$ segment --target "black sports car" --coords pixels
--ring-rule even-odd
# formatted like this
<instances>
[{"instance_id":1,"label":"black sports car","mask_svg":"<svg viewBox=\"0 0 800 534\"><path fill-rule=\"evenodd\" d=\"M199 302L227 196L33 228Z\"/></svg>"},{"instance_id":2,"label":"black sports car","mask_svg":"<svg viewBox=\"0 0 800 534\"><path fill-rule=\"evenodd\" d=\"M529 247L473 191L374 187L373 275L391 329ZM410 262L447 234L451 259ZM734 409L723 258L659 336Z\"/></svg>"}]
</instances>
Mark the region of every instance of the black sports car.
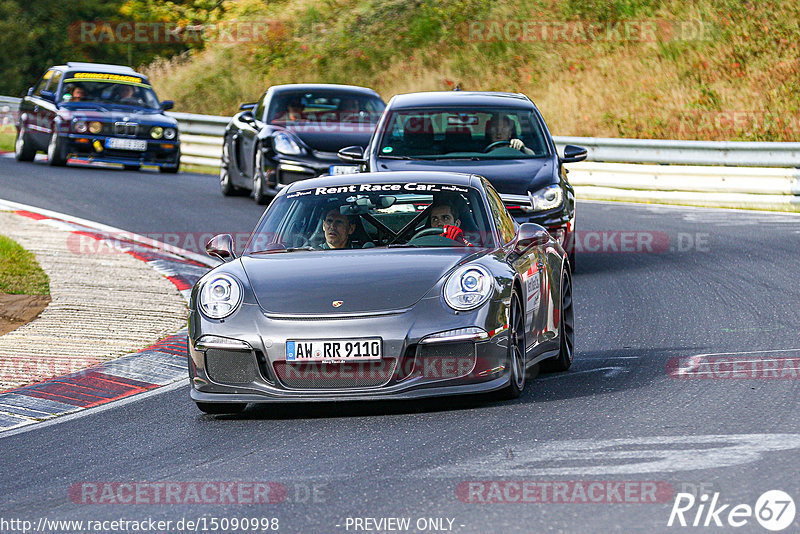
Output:
<instances>
[{"instance_id":1,"label":"black sports car","mask_svg":"<svg viewBox=\"0 0 800 534\"><path fill-rule=\"evenodd\" d=\"M215 236L207 245L207 253L227 261L205 275L193 288L190 305L189 352L190 395L202 411L215 414L241 411L248 402L275 402L407 398L499 391L504 397L518 397L525 386L526 370L540 363L551 370L567 370L573 359L573 314L571 277L564 250L543 227L531 223L516 225L492 186L481 176L438 172L394 172L321 177L293 183L282 189L263 215L240 258L235 258L230 235Z\"/></svg>"},{"instance_id":2,"label":"black sports car","mask_svg":"<svg viewBox=\"0 0 800 534\"><path fill-rule=\"evenodd\" d=\"M159 102L147 78L126 66L70 62L65 65L51 67L21 101L15 148L16 159L20 161L32 161L38 151L46 151L50 165L61 166L71 159L86 162L98 162L122 164L127 169L137 169L143 165L157 166L161 172L174 173L178 171L180 160L180 144L176 119L165 115L164 111L173 108L173 101Z\"/></svg>"},{"instance_id":3,"label":"black sports car","mask_svg":"<svg viewBox=\"0 0 800 534\"><path fill-rule=\"evenodd\" d=\"M220 176L221 191L225 196L250 192L257 203L265 204L283 187L295 181L322 175L355 172L359 168L353 164L343 165L337 156L338 150L349 145L367 143L385 106L377 93L370 89L355 86L324 84L290 84L270 87L256 103L242 104L239 113L233 117L225 131Z\"/></svg>"},{"instance_id":4,"label":"black sports car","mask_svg":"<svg viewBox=\"0 0 800 534\"><path fill-rule=\"evenodd\" d=\"M364 170L372 172L422 170L430 170L475 173L487 178L501 194L511 214L518 222L534 222L548 228L569 253L571 268L575 267L574 248L575 217L574 190L567 180L563 163L580 161L586 158L586 149L570 145L565 148L563 157L559 156L544 120L533 102L523 94L484 92L451 91L447 92L427 92L398 95L392 98L368 145L349 147L340 152L341 160L362 165Z\"/></svg>"}]
</instances>

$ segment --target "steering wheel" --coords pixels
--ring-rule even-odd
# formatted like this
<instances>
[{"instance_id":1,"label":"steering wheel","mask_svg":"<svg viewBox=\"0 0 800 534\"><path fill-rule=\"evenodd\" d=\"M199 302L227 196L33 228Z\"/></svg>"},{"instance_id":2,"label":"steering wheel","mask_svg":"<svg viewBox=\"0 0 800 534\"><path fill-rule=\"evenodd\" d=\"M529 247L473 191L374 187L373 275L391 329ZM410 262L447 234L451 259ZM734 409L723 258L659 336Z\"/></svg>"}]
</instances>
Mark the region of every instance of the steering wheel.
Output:
<instances>
[{"instance_id":1,"label":"steering wheel","mask_svg":"<svg viewBox=\"0 0 800 534\"><path fill-rule=\"evenodd\" d=\"M484 150L484 152L487 152L497 147L504 145L510 146L510 140L499 140L501 141L496 141L487 146Z\"/></svg>"},{"instance_id":2,"label":"steering wheel","mask_svg":"<svg viewBox=\"0 0 800 534\"><path fill-rule=\"evenodd\" d=\"M442 228L432 227L434 228L425 228L417 232L413 236L409 241L412 241L419 238L426 236L438 235L441 236L442 232Z\"/></svg>"}]
</instances>

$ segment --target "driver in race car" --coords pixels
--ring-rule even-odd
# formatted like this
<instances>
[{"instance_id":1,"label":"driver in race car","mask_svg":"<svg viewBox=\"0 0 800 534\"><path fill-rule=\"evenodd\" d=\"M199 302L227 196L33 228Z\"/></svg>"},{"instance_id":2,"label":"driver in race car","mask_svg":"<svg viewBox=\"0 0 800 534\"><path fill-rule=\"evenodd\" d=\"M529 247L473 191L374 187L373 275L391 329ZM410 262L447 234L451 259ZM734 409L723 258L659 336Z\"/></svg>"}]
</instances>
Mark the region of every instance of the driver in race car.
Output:
<instances>
[{"instance_id":1,"label":"driver in race car","mask_svg":"<svg viewBox=\"0 0 800 534\"><path fill-rule=\"evenodd\" d=\"M487 147L494 143L502 142L503 141L508 142L509 146L514 149L519 150L529 155L534 155L534 151L526 147L521 139L514 137L516 130L512 121L508 115L504 114L496 115L486 123L486 135Z\"/></svg>"},{"instance_id":2,"label":"driver in race car","mask_svg":"<svg viewBox=\"0 0 800 534\"><path fill-rule=\"evenodd\" d=\"M474 246L465 239L461 227L461 222L457 215L458 212L452 203L440 200L435 202L431 207L430 212L430 224L431 228L442 228L442 236L463 244L467 246Z\"/></svg>"}]
</instances>

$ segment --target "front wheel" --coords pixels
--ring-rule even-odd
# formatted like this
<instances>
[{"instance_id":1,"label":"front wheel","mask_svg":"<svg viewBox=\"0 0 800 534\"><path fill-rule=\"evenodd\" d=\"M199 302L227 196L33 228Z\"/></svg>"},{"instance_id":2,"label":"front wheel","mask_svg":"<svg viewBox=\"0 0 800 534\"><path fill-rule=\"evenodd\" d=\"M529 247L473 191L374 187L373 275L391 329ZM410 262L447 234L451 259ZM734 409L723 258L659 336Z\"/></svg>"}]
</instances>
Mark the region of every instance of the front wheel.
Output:
<instances>
[{"instance_id":1,"label":"front wheel","mask_svg":"<svg viewBox=\"0 0 800 534\"><path fill-rule=\"evenodd\" d=\"M259 205L264 205L268 204L272 196L266 190L266 180L263 165L263 154L260 146L256 146L255 155L253 174L253 180L252 195L255 202Z\"/></svg>"},{"instance_id":2,"label":"front wheel","mask_svg":"<svg viewBox=\"0 0 800 534\"><path fill-rule=\"evenodd\" d=\"M129 171L139 171L140 169L140 165L124 165L124 170Z\"/></svg>"},{"instance_id":3,"label":"front wheel","mask_svg":"<svg viewBox=\"0 0 800 534\"><path fill-rule=\"evenodd\" d=\"M53 131L48 146L47 152L48 160L48 164L52 166L64 166L67 161L64 151L63 143L59 137L56 131Z\"/></svg>"},{"instance_id":4,"label":"front wheel","mask_svg":"<svg viewBox=\"0 0 800 534\"><path fill-rule=\"evenodd\" d=\"M562 372L568 370L571 365L574 358L574 314L572 294L571 276L566 268L563 270L561 284L561 311L559 321L560 349L557 357L546 360L542 362L543 370L550 372Z\"/></svg>"},{"instance_id":5,"label":"front wheel","mask_svg":"<svg viewBox=\"0 0 800 534\"><path fill-rule=\"evenodd\" d=\"M219 415L224 414L237 414L242 412L246 408L246 403L221 403L195 402L199 410L207 414Z\"/></svg>"},{"instance_id":6,"label":"front wheel","mask_svg":"<svg viewBox=\"0 0 800 534\"><path fill-rule=\"evenodd\" d=\"M510 370L509 384L503 389L499 391L499 398L507 400L518 398L524 390L526 378L526 361L525 354L526 350L524 316L517 291L512 293L509 321L508 347L507 351Z\"/></svg>"},{"instance_id":7,"label":"front wheel","mask_svg":"<svg viewBox=\"0 0 800 534\"><path fill-rule=\"evenodd\" d=\"M18 161L22 161L29 162L35 160L36 150L31 144L26 131L24 127L20 126L15 143L15 159Z\"/></svg>"}]
</instances>

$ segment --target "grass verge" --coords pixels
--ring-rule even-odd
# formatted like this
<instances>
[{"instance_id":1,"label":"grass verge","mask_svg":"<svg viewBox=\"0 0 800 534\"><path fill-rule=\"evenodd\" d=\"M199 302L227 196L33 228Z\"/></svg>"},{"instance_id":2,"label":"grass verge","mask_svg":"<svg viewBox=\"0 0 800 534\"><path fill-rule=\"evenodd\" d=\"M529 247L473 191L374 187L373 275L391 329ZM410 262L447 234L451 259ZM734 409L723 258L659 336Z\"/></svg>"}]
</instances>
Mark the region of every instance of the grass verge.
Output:
<instances>
[{"instance_id":1,"label":"grass verge","mask_svg":"<svg viewBox=\"0 0 800 534\"><path fill-rule=\"evenodd\" d=\"M42 295L46 296L50 294L49 283L49 278L39 265L32 253L24 249L17 243L6 236L0 235L0 292L11 294Z\"/></svg>"}]
</instances>

